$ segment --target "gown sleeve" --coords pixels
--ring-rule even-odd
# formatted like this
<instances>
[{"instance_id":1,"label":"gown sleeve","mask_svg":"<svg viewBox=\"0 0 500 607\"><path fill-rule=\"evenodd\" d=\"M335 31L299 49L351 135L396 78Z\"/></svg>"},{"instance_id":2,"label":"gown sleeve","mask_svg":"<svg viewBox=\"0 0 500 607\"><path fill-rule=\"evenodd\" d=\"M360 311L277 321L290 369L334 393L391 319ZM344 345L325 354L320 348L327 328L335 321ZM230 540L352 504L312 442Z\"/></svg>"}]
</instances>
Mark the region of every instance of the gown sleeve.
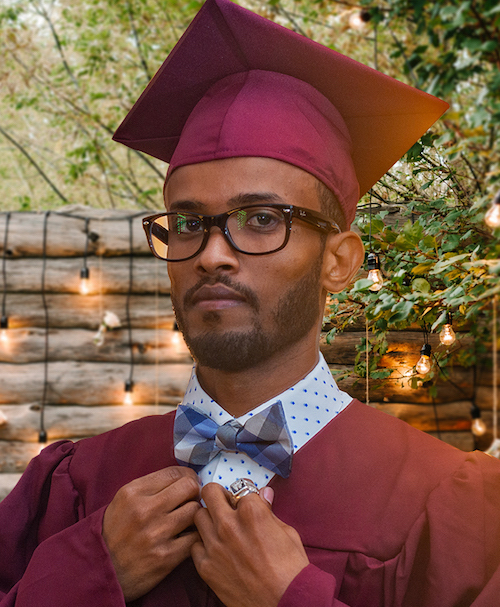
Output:
<instances>
[{"instance_id":1,"label":"gown sleeve","mask_svg":"<svg viewBox=\"0 0 500 607\"><path fill-rule=\"evenodd\" d=\"M72 481L69 468L76 447L73 443L66 441L49 446L31 462L18 484L0 505L0 607L53 607L57 605L70 605L74 607L87 607L92 604L102 607L125 607L125 602L112 565L110 557L101 534L104 507L86 516L82 501Z\"/></svg>"}]
</instances>

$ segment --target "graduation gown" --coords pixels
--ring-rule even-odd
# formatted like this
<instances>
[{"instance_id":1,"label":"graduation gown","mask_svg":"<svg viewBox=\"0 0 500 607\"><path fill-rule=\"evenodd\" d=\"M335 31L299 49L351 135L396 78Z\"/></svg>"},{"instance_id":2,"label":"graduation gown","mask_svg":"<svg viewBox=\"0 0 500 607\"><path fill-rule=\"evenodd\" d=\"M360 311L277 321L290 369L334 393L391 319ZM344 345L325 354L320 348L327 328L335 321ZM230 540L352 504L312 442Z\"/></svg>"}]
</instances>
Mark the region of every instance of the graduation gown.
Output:
<instances>
[{"instance_id":1,"label":"graduation gown","mask_svg":"<svg viewBox=\"0 0 500 607\"><path fill-rule=\"evenodd\" d=\"M278 607L494 607L500 604L500 462L479 452L464 453L414 429L399 420L354 401L295 454L290 478L274 477L270 484L275 489L274 514L299 532L311 563L291 582ZM49 446L33 461L12 493L0 504L0 607L122 607L125 603L101 533L103 512L118 489L129 481L175 463L172 441L173 414L144 418L108 433L75 443L65 441ZM221 603L199 577L189 558L145 596L129 604L135 607L220 607Z\"/></svg>"}]
</instances>

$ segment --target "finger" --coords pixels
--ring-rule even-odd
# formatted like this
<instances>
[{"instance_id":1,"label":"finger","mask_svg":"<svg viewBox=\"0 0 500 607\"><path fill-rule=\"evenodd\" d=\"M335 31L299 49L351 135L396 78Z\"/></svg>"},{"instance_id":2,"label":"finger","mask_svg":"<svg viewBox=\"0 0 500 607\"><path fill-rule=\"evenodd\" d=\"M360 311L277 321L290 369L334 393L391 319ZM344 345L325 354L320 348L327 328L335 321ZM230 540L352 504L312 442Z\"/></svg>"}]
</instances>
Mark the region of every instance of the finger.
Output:
<instances>
[{"instance_id":1,"label":"finger","mask_svg":"<svg viewBox=\"0 0 500 607\"><path fill-rule=\"evenodd\" d=\"M202 506L197 502L191 501L181 506L170 513L168 517L164 517L164 533L167 533L172 537L183 535L187 535L196 530L194 520L197 512Z\"/></svg>"},{"instance_id":2,"label":"finger","mask_svg":"<svg viewBox=\"0 0 500 607\"><path fill-rule=\"evenodd\" d=\"M267 486L259 490L259 494L262 500L271 508L272 508L272 504L274 499L274 490L270 487Z\"/></svg>"},{"instance_id":3,"label":"finger","mask_svg":"<svg viewBox=\"0 0 500 607\"><path fill-rule=\"evenodd\" d=\"M199 484L198 478L194 470L187 467L175 466L164 468L133 480L128 484L133 492L142 495L154 495L163 490L182 478L188 478Z\"/></svg>"},{"instance_id":4,"label":"finger","mask_svg":"<svg viewBox=\"0 0 500 607\"><path fill-rule=\"evenodd\" d=\"M201 497L210 513L216 513L221 516L228 513L233 510L231 497L228 491L222 486L214 482L210 482L203 487L201 491Z\"/></svg>"},{"instance_id":5,"label":"finger","mask_svg":"<svg viewBox=\"0 0 500 607\"><path fill-rule=\"evenodd\" d=\"M155 507L169 513L187 502L195 501L199 501L200 497L200 486L198 481L189 476L182 476L172 484L150 497Z\"/></svg>"}]
</instances>

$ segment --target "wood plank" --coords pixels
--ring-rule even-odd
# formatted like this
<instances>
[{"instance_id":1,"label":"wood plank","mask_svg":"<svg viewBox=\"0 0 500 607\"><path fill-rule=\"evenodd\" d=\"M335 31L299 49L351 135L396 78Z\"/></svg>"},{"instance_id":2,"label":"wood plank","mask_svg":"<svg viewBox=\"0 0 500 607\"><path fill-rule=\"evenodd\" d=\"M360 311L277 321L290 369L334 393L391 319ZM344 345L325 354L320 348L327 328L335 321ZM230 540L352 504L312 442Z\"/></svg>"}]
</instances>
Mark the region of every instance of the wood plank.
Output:
<instances>
[{"instance_id":1,"label":"wood plank","mask_svg":"<svg viewBox=\"0 0 500 607\"><path fill-rule=\"evenodd\" d=\"M50 329L48 337L48 358L49 362L62 361L113 362L130 363L129 330L125 327L113 330L104 332L104 344L98 348L95 342L96 331L81 329ZM133 328L132 333L133 354L135 363L139 364L192 363L191 357L180 332L167 329L151 329ZM18 329L9 329L9 342L0 348L0 362L20 364L43 362L45 358L45 328L20 328ZM0 374L3 368L0 364Z\"/></svg>"},{"instance_id":2,"label":"wood plank","mask_svg":"<svg viewBox=\"0 0 500 607\"><path fill-rule=\"evenodd\" d=\"M128 293L130 286L130 257L112 257L101 260L96 257L86 259L89 272L89 294L108 293ZM149 294L157 292L166 294L170 292L170 282L167 270L167 264L151 255L134 257L132 261L132 292L136 294ZM50 258L45 261L45 293L73 293L83 298L79 293L80 273L84 265L84 258ZM41 293L42 289L42 276L44 263L41 258L21 258L8 260L6 264L7 292Z\"/></svg>"},{"instance_id":3,"label":"wood plank","mask_svg":"<svg viewBox=\"0 0 500 607\"><path fill-rule=\"evenodd\" d=\"M11 491L17 483L22 474L18 473L16 474L0 474L0 501L2 501Z\"/></svg>"},{"instance_id":4,"label":"wood plank","mask_svg":"<svg viewBox=\"0 0 500 607\"><path fill-rule=\"evenodd\" d=\"M130 254L128 217L136 212L93 209L89 207L81 207L75 210L78 216L91 218L88 225L89 232L88 255L126 255ZM47 223L47 249L46 253L48 257L68 257L84 255L86 238L84 219L62 215L69 209L62 207L59 212L55 211L50 213ZM9 258L24 257L41 257L43 253L44 213L28 212L15 212L10 215L7 249ZM141 216L153 215L153 211L146 211L133 219L133 254L149 254L149 247L142 226ZM6 214L0 214L0 234L5 234ZM0 255L3 256L3 237L0 243Z\"/></svg>"},{"instance_id":5,"label":"wood plank","mask_svg":"<svg viewBox=\"0 0 500 607\"><path fill-rule=\"evenodd\" d=\"M379 366L383 368L392 366L401 367L411 367L416 364L420 355L420 350L423 344L423 336L421 331L391 331L386 335L389 344L387 354L381 359ZM329 345L326 340L326 332L321 333L320 348L328 364L337 364L354 365L357 352L356 348L365 337L364 331L350 331L337 334ZM457 342L453 350L470 347L472 343L471 339L457 333ZM433 352L445 350L439 341L439 334L430 334L429 339Z\"/></svg>"},{"instance_id":6,"label":"wood plank","mask_svg":"<svg viewBox=\"0 0 500 607\"><path fill-rule=\"evenodd\" d=\"M401 403L376 403L376 408L392 415L406 422L417 429L427 432L437 431L435 414L433 405ZM436 405L437 416L439 429L443 432L458 431L470 431L471 423L470 411L471 405L471 401L461 401L457 402Z\"/></svg>"},{"instance_id":7,"label":"wood plank","mask_svg":"<svg viewBox=\"0 0 500 607\"><path fill-rule=\"evenodd\" d=\"M46 404L73 404L99 406L103 405L122 404L124 395L124 384L130 373L130 365L120 363L68 362L52 362L48 366L48 387ZM177 404L182 398L192 370L192 364L175 363L166 365L135 365L133 375L134 385L134 402L144 404ZM0 394L0 404L42 403L44 387L44 363L34 363L25 365L1 364L2 387Z\"/></svg>"},{"instance_id":8,"label":"wood plank","mask_svg":"<svg viewBox=\"0 0 500 607\"><path fill-rule=\"evenodd\" d=\"M124 325L126 320L127 294L111 294L82 296L54 293L46 297L50 327L59 328L83 328L96 330L101 322L105 311L109 310L115 313ZM130 319L132 328L172 328L174 317L170 297L165 295L131 295L129 303ZM9 318L9 327L15 328L26 327L45 327L45 315L40 294L30 294L16 293L7 295L6 302L6 311Z\"/></svg>"},{"instance_id":9,"label":"wood plank","mask_svg":"<svg viewBox=\"0 0 500 607\"><path fill-rule=\"evenodd\" d=\"M426 386L416 389L412 389L408 378L401 375L397 370L390 378L383 380L370 380L369 385L370 401L377 402L390 402L433 403ZM439 403L443 403L472 398L473 390L472 380L474 375L472 369L452 368L450 372L450 377L453 383L440 381L437 386L437 395L435 401ZM364 402L366 398L366 380L353 375L352 367L337 365L329 365L333 371L349 372L348 377L337 381L340 389Z\"/></svg>"},{"instance_id":10,"label":"wood plank","mask_svg":"<svg viewBox=\"0 0 500 607\"><path fill-rule=\"evenodd\" d=\"M172 405L138 405L132 406L48 406L45 410L45 423L49 442L64 439L72 440L100 434L121 426L129 422L150 415L162 415L176 408ZM37 407L27 405L2 405L0 409L6 415L7 423L0 427L0 440L6 444L15 443L36 443L38 440L40 420L40 412ZM0 453L0 463L5 459Z\"/></svg>"}]
</instances>

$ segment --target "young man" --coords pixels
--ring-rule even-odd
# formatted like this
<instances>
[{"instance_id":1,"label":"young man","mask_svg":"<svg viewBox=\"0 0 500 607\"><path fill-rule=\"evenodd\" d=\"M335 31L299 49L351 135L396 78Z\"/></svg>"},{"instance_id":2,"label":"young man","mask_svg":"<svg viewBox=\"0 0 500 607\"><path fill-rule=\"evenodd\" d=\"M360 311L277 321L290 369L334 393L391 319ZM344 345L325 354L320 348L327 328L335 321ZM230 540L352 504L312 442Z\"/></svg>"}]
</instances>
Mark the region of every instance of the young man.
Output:
<instances>
[{"instance_id":1,"label":"young man","mask_svg":"<svg viewBox=\"0 0 500 607\"><path fill-rule=\"evenodd\" d=\"M148 418L75 445L66 441L46 448L0 508L0 605L50 607L66 605L200 607L346 607L404 606L409 607L493 607L500 597L500 463L482 454L464 454L352 399L337 388L317 347L326 292L341 292L361 264L364 253L359 237L348 230L358 198L444 110L443 104L311 43L224 0L209 0L117 133L115 138L170 162L165 188L166 213L144 220L153 253L168 260L175 313L196 363L184 400L174 415ZM367 100L363 86L374 94Z\"/></svg>"}]
</instances>

